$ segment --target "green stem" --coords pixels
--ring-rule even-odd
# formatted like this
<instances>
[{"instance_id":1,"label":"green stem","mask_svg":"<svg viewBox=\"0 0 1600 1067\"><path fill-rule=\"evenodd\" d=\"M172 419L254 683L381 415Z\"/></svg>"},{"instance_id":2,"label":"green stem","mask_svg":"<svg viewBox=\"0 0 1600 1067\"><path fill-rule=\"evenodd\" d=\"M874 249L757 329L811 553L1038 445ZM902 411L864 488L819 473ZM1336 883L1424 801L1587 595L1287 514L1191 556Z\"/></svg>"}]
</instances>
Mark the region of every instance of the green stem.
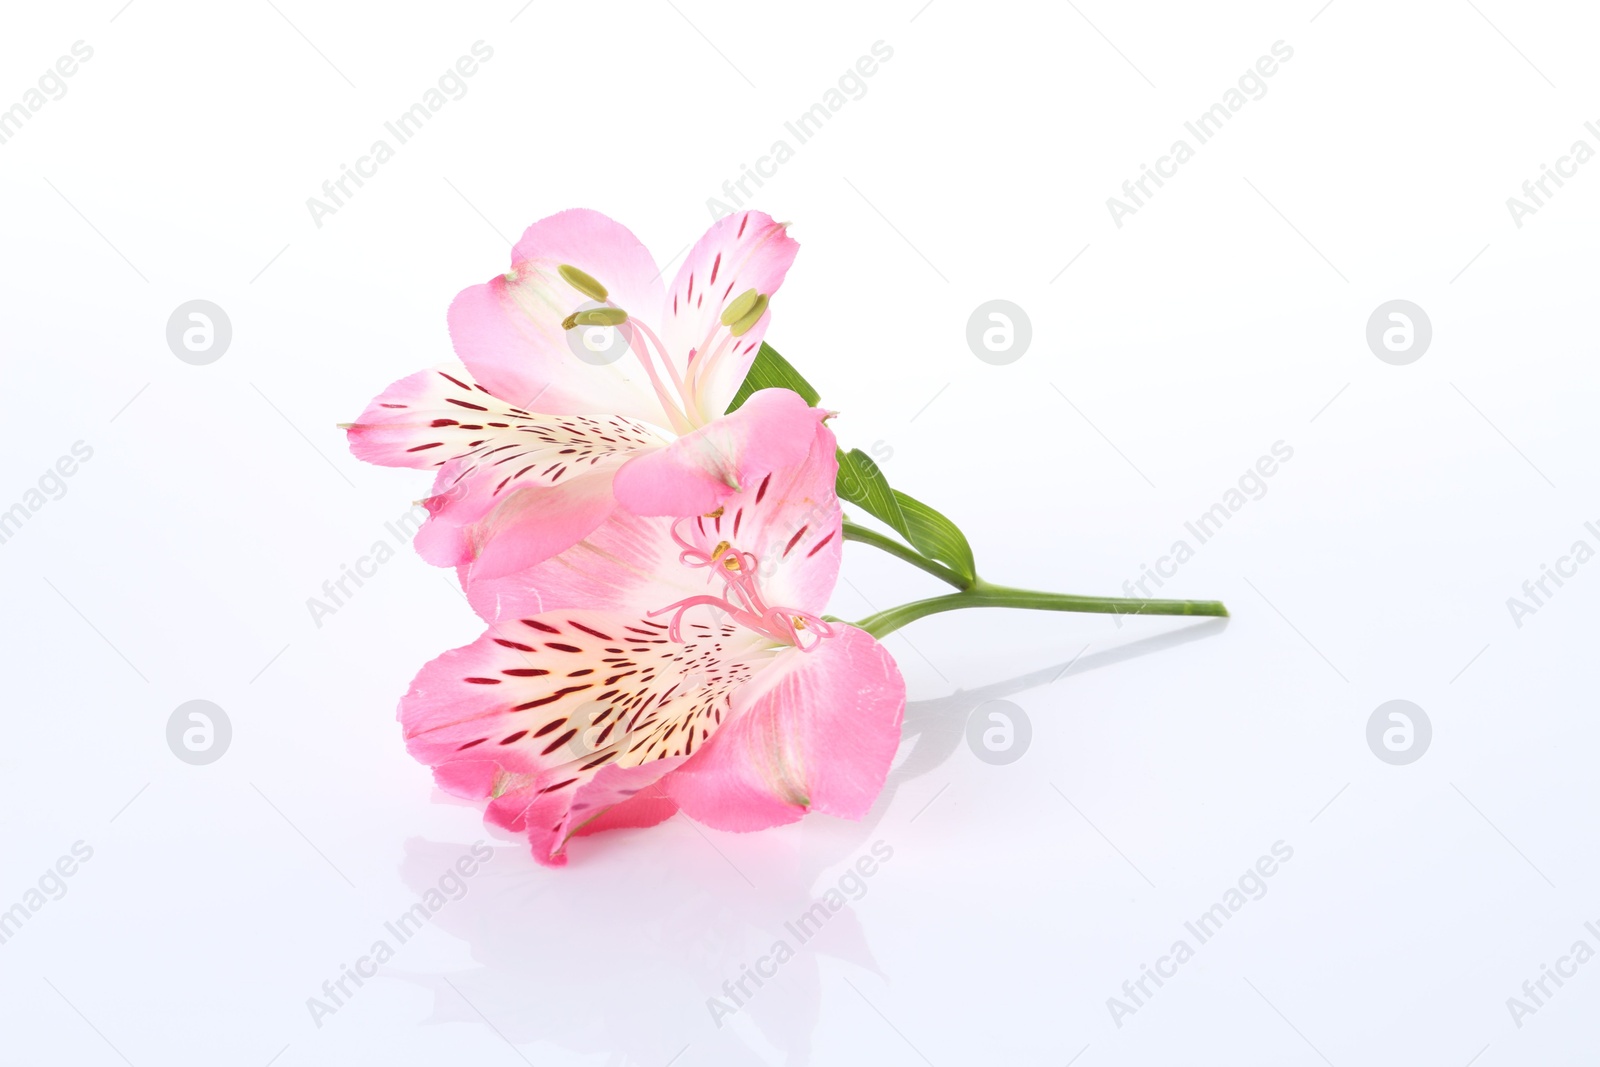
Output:
<instances>
[{"instance_id":1,"label":"green stem","mask_svg":"<svg viewBox=\"0 0 1600 1067\"><path fill-rule=\"evenodd\" d=\"M974 585L953 570L925 557L913 549L888 536L846 520L843 524L843 536L846 541L855 541L881 549L935 576L958 589L964 590Z\"/></svg>"},{"instance_id":2,"label":"green stem","mask_svg":"<svg viewBox=\"0 0 1600 1067\"><path fill-rule=\"evenodd\" d=\"M895 539L847 520L843 524L843 539L874 546L937 577L957 589L956 593L915 601L868 616L855 624L879 639L919 618L946 611L980 607L1004 607L1042 610L1125 615L1228 616L1227 610L1220 601L1157 600L1082 596L1031 591L990 584L980 578L970 580Z\"/></svg>"},{"instance_id":3,"label":"green stem","mask_svg":"<svg viewBox=\"0 0 1600 1067\"><path fill-rule=\"evenodd\" d=\"M1093 597L1039 592L992 585L980 580L959 592L912 602L868 616L854 624L876 637L881 638L920 618L945 611L981 607L1006 607L1058 611L1136 615L1226 616L1228 612L1220 601L1146 600L1128 598Z\"/></svg>"}]
</instances>

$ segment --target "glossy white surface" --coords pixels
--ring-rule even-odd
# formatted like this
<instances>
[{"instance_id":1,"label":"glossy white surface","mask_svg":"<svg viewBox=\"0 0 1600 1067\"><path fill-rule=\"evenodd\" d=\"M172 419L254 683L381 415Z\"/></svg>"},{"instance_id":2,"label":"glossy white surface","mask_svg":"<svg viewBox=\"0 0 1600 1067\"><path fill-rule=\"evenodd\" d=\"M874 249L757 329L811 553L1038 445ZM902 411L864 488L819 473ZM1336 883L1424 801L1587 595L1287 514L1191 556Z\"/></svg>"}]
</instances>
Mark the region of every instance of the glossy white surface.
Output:
<instances>
[{"instance_id":1,"label":"glossy white surface","mask_svg":"<svg viewBox=\"0 0 1600 1067\"><path fill-rule=\"evenodd\" d=\"M1583 941L1600 951L1595 635L1600 563L1585 563L1517 626L1506 603L1581 540L1600 549L1593 308L1600 163L1581 166L1518 228L1505 201L1593 132L1595 15L1578 4L1281 5L810 4L793 10L701 0L609 5L217 5L117 1L6 13L0 106L82 39L94 54L0 151L6 375L0 511L20 501L79 440L94 453L0 548L8 691L0 783L0 910L22 902L77 841L92 852L0 947L0 1059L25 1064L923 1064L1570 1064L1592 1053L1600 963L1582 964L1518 1021L1506 1003ZM980 612L926 619L889 640L911 690L904 750L879 804L861 825L823 818L748 837L671 823L578 841L567 870L542 870L405 755L392 708L418 666L479 630L450 577L401 550L319 627L305 605L423 492L425 477L357 464L335 430L390 380L450 356L442 313L454 293L504 268L508 238L545 213L585 204L624 220L665 260L701 233L706 205L879 40L894 54L758 192L803 244L767 337L821 387L843 442L876 452L891 480L963 524L991 580L1111 595L1186 538L1196 550L1161 594L1226 599L1228 623ZM494 58L319 229L304 204L479 39ZM1280 39L1294 56L1119 229L1105 204ZM832 609L846 618L936 591L930 578L854 545ZM163 338L173 308L200 297L227 310L234 339L213 365L180 363ZM968 314L993 297L1026 309L1034 340L1020 361L993 367L966 348ZM1432 347L1406 367L1380 362L1363 338L1373 308L1398 298L1427 309ZM1032 720L1031 747L1006 767L980 762L963 738L974 707L1009 699ZM233 736L221 760L190 767L167 749L168 716L194 698L223 707ZM1423 707L1434 732L1422 759L1394 767L1367 748L1368 717L1393 698ZM1294 452L1203 546L1185 531L1279 441ZM404 944L388 928L481 839L493 852ZM1293 851L1205 944L1187 929L1278 844ZM307 1003L383 939L394 957L322 1018ZM710 1005L783 940L795 953L726 1018ZM840 885L853 899L803 943L788 926ZM1124 989L1183 939L1194 954L1134 1000ZM892 854L858 882L847 873L875 848Z\"/></svg>"}]
</instances>

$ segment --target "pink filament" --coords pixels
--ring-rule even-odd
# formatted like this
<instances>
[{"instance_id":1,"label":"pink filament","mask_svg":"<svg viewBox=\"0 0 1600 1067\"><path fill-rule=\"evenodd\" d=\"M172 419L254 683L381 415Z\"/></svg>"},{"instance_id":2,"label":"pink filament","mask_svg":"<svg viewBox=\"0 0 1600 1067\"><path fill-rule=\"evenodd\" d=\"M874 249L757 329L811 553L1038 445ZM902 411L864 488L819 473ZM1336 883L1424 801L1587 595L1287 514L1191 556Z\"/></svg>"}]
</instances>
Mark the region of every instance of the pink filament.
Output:
<instances>
[{"instance_id":1,"label":"pink filament","mask_svg":"<svg viewBox=\"0 0 1600 1067\"><path fill-rule=\"evenodd\" d=\"M678 601L650 613L651 617L673 612L669 633L672 640L681 640L681 621L686 612L695 606L711 606L726 613L741 625L771 638L787 643L804 652L813 651L823 639L836 635L835 627L817 615L802 610L767 604L761 595L755 578L758 562L754 554L731 548L715 557L683 537L678 527L687 520L680 519L672 526L672 536L681 547L680 562L694 568L713 567L724 582L724 596L701 594ZM736 563L734 570L727 567L729 559Z\"/></svg>"}]
</instances>

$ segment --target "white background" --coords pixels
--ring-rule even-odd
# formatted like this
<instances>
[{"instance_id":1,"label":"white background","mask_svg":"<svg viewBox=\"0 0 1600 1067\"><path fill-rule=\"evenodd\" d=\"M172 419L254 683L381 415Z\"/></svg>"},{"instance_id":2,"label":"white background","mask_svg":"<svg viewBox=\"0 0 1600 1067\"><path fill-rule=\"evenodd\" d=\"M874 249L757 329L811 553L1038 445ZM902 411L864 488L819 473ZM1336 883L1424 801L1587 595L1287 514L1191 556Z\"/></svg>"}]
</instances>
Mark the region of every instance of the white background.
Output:
<instances>
[{"instance_id":1,"label":"white background","mask_svg":"<svg viewBox=\"0 0 1600 1067\"><path fill-rule=\"evenodd\" d=\"M1519 229L1504 203L1600 118L1594 14L1578 3L1412 2L1153 4L645 2L422 5L112 1L6 9L0 106L12 104L78 39L95 54L0 152L6 422L0 510L18 502L77 440L94 455L0 550L7 688L0 784L0 909L18 902L78 840L94 854L0 950L0 1057L24 1064L1026 1064L1576 1064L1593 1051L1600 963L1587 964L1518 1028L1505 1002L1599 921L1594 640L1600 564L1590 563L1517 627L1505 602L1598 522L1593 309L1600 161L1584 168ZM537 217L580 204L622 219L666 262L711 221L706 204L880 40L894 56L758 193L803 245L767 337L821 388L844 444L877 449L889 478L961 522L993 582L1116 595L1280 440L1295 454L1161 592L1228 601L1227 624L988 611L929 618L889 639L911 691L901 765L863 825L824 818L744 837L671 823L576 841L568 869L548 871L440 793L404 751L392 707L419 665L480 631L449 576L402 552L318 628L305 604L426 491L424 476L357 464L337 429L389 381L450 356L443 312L456 291L506 268L509 242ZM320 1027L306 1005L479 838L497 849L467 891ZM706 1005L877 840L894 850L865 891L720 1028ZM480 39L494 58L336 214L314 226L305 204ZM1294 58L1136 214L1114 225L1105 203L1281 39ZM1279 840L1294 858L1120 1028L1107 1005ZM853 545L832 611L850 618L937 590L928 577ZM1433 345L1410 366L1381 363L1364 341L1368 315L1391 298L1416 301L1433 321ZM196 297L219 303L233 322L232 347L208 367L179 362L164 339L172 309ZM1000 697L1031 717L1032 747L1008 767L981 763L962 740L968 713ZM216 701L234 727L222 760L189 767L167 750L167 717L187 699ZM1026 308L1034 338L1021 360L993 367L966 347L967 316L992 297ZM1426 709L1434 740L1417 763L1391 767L1366 746L1368 716L1397 697Z\"/></svg>"}]
</instances>

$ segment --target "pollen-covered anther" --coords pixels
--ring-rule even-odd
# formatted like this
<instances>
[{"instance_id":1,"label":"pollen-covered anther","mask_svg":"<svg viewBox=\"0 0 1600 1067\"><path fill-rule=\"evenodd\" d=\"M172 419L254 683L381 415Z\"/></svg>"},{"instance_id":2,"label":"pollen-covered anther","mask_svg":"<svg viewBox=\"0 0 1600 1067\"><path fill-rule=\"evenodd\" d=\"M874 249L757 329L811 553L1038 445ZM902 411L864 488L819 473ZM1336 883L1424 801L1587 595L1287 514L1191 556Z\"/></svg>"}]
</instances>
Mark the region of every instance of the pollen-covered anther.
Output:
<instances>
[{"instance_id":1,"label":"pollen-covered anther","mask_svg":"<svg viewBox=\"0 0 1600 1067\"><path fill-rule=\"evenodd\" d=\"M747 332L759 321L766 311L769 298L764 294L758 294L743 316L728 325L730 333L736 337L741 336Z\"/></svg>"},{"instance_id":2,"label":"pollen-covered anther","mask_svg":"<svg viewBox=\"0 0 1600 1067\"><path fill-rule=\"evenodd\" d=\"M756 289L752 288L744 291L727 304L720 316L721 323L726 326L733 326L747 315L755 305L760 296Z\"/></svg>"},{"instance_id":3,"label":"pollen-covered anther","mask_svg":"<svg viewBox=\"0 0 1600 1067\"><path fill-rule=\"evenodd\" d=\"M599 281L579 268L566 264L560 264L557 269L562 278L576 290L593 300L604 303L608 297L608 291Z\"/></svg>"},{"instance_id":4,"label":"pollen-covered anther","mask_svg":"<svg viewBox=\"0 0 1600 1067\"><path fill-rule=\"evenodd\" d=\"M725 570L738 572L741 568L738 552L730 552L730 542L725 540L718 542L712 551L710 558L713 563L720 561Z\"/></svg>"},{"instance_id":5,"label":"pollen-covered anther","mask_svg":"<svg viewBox=\"0 0 1600 1067\"><path fill-rule=\"evenodd\" d=\"M705 518L717 519L722 517L725 511L724 506L718 506L715 510L704 515Z\"/></svg>"},{"instance_id":6,"label":"pollen-covered anther","mask_svg":"<svg viewBox=\"0 0 1600 1067\"><path fill-rule=\"evenodd\" d=\"M602 307L575 312L562 320L562 329L569 330L577 326L618 326L627 321L630 316L624 309L613 307Z\"/></svg>"}]
</instances>

